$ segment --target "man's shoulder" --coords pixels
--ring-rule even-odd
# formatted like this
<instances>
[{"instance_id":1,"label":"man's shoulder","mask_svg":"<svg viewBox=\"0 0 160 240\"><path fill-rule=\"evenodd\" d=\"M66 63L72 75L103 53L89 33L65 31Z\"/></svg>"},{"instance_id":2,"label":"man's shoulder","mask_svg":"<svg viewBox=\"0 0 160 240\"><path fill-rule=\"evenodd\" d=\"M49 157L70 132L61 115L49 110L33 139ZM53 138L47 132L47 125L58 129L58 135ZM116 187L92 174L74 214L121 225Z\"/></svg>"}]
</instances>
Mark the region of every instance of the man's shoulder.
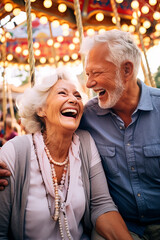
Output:
<instances>
[{"instance_id":1,"label":"man's shoulder","mask_svg":"<svg viewBox=\"0 0 160 240\"><path fill-rule=\"evenodd\" d=\"M151 96L155 96L160 97L160 89L158 88L149 87L148 86L149 90Z\"/></svg>"},{"instance_id":2,"label":"man's shoulder","mask_svg":"<svg viewBox=\"0 0 160 240\"><path fill-rule=\"evenodd\" d=\"M91 110L96 111L97 108L99 108L98 102L98 98L96 97L94 97L88 101L85 105L84 108L84 112L88 111L90 108L90 110L93 109Z\"/></svg>"}]
</instances>

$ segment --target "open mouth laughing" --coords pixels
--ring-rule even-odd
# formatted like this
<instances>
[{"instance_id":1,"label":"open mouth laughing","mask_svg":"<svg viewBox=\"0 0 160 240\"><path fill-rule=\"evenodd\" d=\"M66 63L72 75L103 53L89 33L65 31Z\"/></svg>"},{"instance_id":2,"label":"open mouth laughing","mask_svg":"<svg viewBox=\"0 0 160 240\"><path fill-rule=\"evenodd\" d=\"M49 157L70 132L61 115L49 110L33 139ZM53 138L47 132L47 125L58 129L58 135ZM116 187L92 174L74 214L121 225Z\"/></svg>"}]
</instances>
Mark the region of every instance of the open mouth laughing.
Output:
<instances>
[{"instance_id":1,"label":"open mouth laughing","mask_svg":"<svg viewBox=\"0 0 160 240\"><path fill-rule=\"evenodd\" d=\"M66 110L62 110L61 113L63 116L68 117L76 118L78 114L78 111L75 109L64 109Z\"/></svg>"}]
</instances>

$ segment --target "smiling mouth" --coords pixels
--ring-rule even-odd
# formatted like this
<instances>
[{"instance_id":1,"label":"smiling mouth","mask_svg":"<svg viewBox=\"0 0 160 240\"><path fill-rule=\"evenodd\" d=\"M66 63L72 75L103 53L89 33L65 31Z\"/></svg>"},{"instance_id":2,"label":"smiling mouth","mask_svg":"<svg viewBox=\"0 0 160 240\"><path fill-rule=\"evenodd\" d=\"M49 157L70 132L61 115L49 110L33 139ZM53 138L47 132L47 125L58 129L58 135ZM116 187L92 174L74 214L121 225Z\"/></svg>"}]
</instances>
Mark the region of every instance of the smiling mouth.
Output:
<instances>
[{"instance_id":1,"label":"smiling mouth","mask_svg":"<svg viewBox=\"0 0 160 240\"><path fill-rule=\"evenodd\" d=\"M98 93L99 96L103 96L105 94L106 90L103 90Z\"/></svg>"},{"instance_id":2,"label":"smiling mouth","mask_svg":"<svg viewBox=\"0 0 160 240\"><path fill-rule=\"evenodd\" d=\"M76 118L78 114L78 111L74 109L66 109L62 111L61 110L61 114L66 117L69 117Z\"/></svg>"}]
</instances>

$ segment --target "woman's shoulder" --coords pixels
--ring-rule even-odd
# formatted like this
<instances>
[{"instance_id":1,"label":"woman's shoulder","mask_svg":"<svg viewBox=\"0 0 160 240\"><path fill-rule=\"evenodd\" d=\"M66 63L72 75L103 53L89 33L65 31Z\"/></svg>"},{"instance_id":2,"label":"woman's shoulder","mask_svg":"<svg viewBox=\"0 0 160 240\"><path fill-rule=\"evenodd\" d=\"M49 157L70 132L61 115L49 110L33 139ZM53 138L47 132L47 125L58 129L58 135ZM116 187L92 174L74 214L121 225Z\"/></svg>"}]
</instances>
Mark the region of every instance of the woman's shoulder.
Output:
<instances>
[{"instance_id":1,"label":"woman's shoulder","mask_svg":"<svg viewBox=\"0 0 160 240\"><path fill-rule=\"evenodd\" d=\"M76 129L76 134L80 137L89 137L87 138L91 137L90 133L88 131L79 129L77 131Z\"/></svg>"}]
</instances>

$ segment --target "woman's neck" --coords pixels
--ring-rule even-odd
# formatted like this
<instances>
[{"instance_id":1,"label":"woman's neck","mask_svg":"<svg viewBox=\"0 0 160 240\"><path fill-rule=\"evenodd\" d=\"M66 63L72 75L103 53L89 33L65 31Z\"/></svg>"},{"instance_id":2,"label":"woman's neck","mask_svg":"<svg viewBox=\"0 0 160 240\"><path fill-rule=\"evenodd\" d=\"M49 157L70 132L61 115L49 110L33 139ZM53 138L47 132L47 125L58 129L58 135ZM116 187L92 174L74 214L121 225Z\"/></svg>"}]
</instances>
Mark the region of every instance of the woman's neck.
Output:
<instances>
[{"instance_id":1,"label":"woman's neck","mask_svg":"<svg viewBox=\"0 0 160 240\"><path fill-rule=\"evenodd\" d=\"M46 131L44 131L43 136L44 142L48 149L52 157L56 160L60 160L60 161L64 159L68 156L69 147L70 147L72 141L73 133L68 132L66 133L58 131L51 129L46 129Z\"/></svg>"}]
</instances>

